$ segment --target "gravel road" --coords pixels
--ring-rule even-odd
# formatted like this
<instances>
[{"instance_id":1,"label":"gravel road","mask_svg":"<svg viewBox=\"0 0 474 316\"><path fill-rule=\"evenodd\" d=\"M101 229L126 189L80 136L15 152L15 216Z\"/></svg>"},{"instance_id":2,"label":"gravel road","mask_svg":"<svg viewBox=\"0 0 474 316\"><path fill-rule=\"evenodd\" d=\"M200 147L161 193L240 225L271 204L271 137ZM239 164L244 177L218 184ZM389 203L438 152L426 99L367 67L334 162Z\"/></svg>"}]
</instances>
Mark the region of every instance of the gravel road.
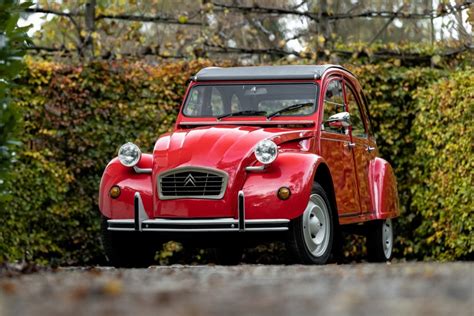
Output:
<instances>
[{"instance_id":1,"label":"gravel road","mask_svg":"<svg viewBox=\"0 0 474 316\"><path fill-rule=\"evenodd\" d=\"M409 263L303 266L241 265L232 267L216 266L183 266L179 265L141 269L85 268L68 268L11 277L4 276L0 278L0 316L19 315L174 315L379 315L474 315L474 262L461 263Z\"/></svg>"}]
</instances>

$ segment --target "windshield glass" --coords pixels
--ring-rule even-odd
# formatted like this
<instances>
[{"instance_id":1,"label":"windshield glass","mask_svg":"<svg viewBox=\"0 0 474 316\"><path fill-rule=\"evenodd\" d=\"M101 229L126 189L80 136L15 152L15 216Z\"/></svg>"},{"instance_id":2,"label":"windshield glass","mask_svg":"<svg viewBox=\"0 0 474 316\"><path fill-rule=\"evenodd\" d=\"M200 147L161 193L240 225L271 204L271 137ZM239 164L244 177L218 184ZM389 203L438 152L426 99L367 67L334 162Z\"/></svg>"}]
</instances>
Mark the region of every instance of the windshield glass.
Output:
<instances>
[{"instance_id":1,"label":"windshield glass","mask_svg":"<svg viewBox=\"0 0 474 316\"><path fill-rule=\"evenodd\" d=\"M183 111L183 115L193 117L214 117L241 116L265 116L273 114L277 111L284 110L276 115L289 116L295 116L308 115L315 112L318 89L317 85L312 83L289 83L287 84L238 84L206 85L197 85L193 87L189 93ZM294 105L304 105L302 106L290 107Z\"/></svg>"}]
</instances>

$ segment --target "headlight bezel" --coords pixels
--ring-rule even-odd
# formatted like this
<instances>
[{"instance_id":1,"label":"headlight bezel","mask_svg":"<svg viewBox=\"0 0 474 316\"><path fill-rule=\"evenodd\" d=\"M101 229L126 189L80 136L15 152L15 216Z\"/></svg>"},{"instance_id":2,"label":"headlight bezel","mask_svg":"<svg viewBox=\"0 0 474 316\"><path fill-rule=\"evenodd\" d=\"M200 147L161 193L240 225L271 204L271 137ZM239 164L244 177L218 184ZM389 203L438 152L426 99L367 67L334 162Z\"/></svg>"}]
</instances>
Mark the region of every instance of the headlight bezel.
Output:
<instances>
[{"instance_id":1,"label":"headlight bezel","mask_svg":"<svg viewBox=\"0 0 474 316\"><path fill-rule=\"evenodd\" d=\"M140 148L135 144L131 142L127 142L121 146L118 152L118 158L121 164L126 167L133 167L137 165L141 158L141 153L142 155ZM130 158L127 158L127 154Z\"/></svg>"},{"instance_id":2,"label":"headlight bezel","mask_svg":"<svg viewBox=\"0 0 474 316\"><path fill-rule=\"evenodd\" d=\"M264 165L268 165L275 161L277 159L278 155L278 146L272 140L267 139L260 141L259 141L255 147L254 150L255 159Z\"/></svg>"}]
</instances>

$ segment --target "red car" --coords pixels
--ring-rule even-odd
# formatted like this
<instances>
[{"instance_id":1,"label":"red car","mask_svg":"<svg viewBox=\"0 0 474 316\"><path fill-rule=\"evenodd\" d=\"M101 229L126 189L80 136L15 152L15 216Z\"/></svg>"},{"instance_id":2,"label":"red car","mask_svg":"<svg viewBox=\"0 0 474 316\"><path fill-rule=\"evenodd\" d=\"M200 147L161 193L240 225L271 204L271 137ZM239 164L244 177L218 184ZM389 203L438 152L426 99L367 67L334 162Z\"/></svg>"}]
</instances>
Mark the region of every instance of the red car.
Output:
<instances>
[{"instance_id":1,"label":"red car","mask_svg":"<svg viewBox=\"0 0 474 316\"><path fill-rule=\"evenodd\" d=\"M394 239L392 221L399 213L396 181L390 164L378 156L374 135L371 131L366 99L355 76L339 65L299 65L225 68L210 67L199 71L191 80L173 131L158 138L151 154L143 154L134 143L126 143L105 169L100 186L99 205L103 217L102 228L103 241L108 259L116 266L135 266L148 264L164 241L178 240L193 246L214 246L219 263L236 264L241 259L243 248L249 242L283 239L296 262L307 264L325 264L339 248L341 231L346 228L365 228L369 261L385 261L391 259Z\"/></svg>"}]
</instances>

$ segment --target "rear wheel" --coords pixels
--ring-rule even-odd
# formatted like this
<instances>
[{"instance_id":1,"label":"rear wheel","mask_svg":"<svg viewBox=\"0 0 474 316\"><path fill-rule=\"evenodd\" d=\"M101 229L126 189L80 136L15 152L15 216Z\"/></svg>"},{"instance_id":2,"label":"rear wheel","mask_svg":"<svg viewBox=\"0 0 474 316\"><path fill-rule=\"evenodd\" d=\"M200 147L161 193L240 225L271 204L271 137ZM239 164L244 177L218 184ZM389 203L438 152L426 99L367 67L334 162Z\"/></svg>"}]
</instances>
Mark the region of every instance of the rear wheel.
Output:
<instances>
[{"instance_id":1,"label":"rear wheel","mask_svg":"<svg viewBox=\"0 0 474 316\"><path fill-rule=\"evenodd\" d=\"M288 247L293 254L298 263L307 264L326 264L330 257L333 245L334 237L334 223L333 214L329 200L323 188L318 183L314 183L308 203L303 215L293 220L290 224L290 234L288 242Z\"/></svg>"},{"instance_id":2,"label":"rear wheel","mask_svg":"<svg viewBox=\"0 0 474 316\"><path fill-rule=\"evenodd\" d=\"M131 232L109 231L107 228L107 219L103 217L101 225L101 237L107 261L113 266L118 267L147 267L152 264L154 260L154 256L156 252L156 248L151 246L145 239L143 235L137 232Z\"/></svg>"},{"instance_id":3,"label":"rear wheel","mask_svg":"<svg viewBox=\"0 0 474 316\"><path fill-rule=\"evenodd\" d=\"M379 220L368 223L367 232L367 247L368 261L373 262L383 262L390 261L392 257L393 253L393 244L394 236L393 223L392 219L386 219L384 220Z\"/></svg>"}]
</instances>

